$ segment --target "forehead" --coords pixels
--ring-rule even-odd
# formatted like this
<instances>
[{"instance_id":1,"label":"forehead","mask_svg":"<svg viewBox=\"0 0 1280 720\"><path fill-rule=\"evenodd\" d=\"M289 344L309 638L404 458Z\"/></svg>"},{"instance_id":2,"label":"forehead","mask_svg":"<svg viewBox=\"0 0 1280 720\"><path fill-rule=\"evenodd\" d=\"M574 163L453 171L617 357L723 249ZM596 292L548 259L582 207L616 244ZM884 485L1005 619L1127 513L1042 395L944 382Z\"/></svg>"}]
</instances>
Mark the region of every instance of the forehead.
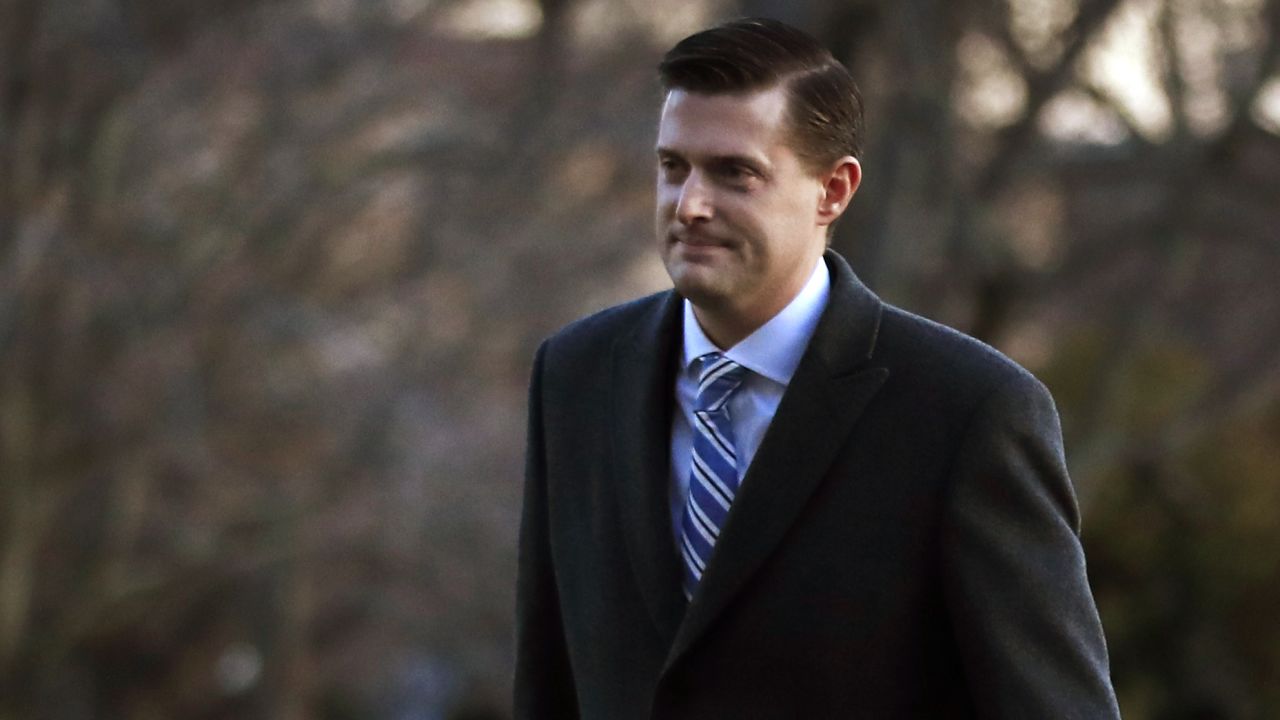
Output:
<instances>
[{"instance_id":1,"label":"forehead","mask_svg":"<svg viewBox=\"0 0 1280 720\"><path fill-rule=\"evenodd\" d=\"M785 140L787 97L784 88L777 86L764 90L746 93L702 94L675 89L668 93L663 105L658 132L658 149L713 154L733 154L751 151L771 155L780 150Z\"/></svg>"}]
</instances>

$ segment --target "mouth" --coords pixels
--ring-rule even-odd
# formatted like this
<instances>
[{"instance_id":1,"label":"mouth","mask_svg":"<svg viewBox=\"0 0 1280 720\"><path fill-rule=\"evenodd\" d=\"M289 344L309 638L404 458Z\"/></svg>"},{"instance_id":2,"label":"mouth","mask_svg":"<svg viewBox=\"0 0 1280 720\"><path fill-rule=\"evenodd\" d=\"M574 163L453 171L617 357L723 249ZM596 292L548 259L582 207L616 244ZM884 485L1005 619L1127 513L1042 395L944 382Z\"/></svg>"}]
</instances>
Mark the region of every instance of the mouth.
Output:
<instances>
[{"instance_id":1,"label":"mouth","mask_svg":"<svg viewBox=\"0 0 1280 720\"><path fill-rule=\"evenodd\" d=\"M728 241L713 237L697 234L670 232L668 235L668 243L674 245L683 245L690 248L701 249L727 248L731 245Z\"/></svg>"}]
</instances>

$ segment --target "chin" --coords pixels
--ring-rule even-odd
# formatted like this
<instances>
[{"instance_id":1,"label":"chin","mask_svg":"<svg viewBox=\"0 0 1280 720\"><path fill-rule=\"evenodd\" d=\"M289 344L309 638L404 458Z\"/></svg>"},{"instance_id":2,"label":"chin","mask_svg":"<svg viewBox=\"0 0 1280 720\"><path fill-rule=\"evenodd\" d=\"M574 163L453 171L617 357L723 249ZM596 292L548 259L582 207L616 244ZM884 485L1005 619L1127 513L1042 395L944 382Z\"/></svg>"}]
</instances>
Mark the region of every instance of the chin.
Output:
<instances>
[{"instance_id":1,"label":"chin","mask_svg":"<svg viewBox=\"0 0 1280 720\"><path fill-rule=\"evenodd\" d=\"M711 307L723 304L730 293L722 273L704 266L690 265L683 263L668 264L667 269L675 290L682 296L702 307Z\"/></svg>"}]
</instances>

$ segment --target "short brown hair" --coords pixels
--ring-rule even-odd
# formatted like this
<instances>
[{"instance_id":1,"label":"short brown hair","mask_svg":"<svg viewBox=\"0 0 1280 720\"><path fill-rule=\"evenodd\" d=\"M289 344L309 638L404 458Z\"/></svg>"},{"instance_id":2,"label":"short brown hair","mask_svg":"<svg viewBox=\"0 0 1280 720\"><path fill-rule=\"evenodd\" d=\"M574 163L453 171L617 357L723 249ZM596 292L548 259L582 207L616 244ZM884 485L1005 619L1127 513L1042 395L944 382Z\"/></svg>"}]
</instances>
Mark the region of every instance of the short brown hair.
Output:
<instances>
[{"instance_id":1,"label":"short brown hair","mask_svg":"<svg viewBox=\"0 0 1280 720\"><path fill-rule=\"evenodd\" d=\"M820 172L845 155L860 157L863 114L861 96L848 70L815 37L784 23L771 19L751 18L732 21L694 34L680 41L665 54L658 69L664 93L676 89L703 94L741 93L767 89L781 82L789 94L789 112L795 140L793 149L812 171Z\"/></svg>"}]
</instances>

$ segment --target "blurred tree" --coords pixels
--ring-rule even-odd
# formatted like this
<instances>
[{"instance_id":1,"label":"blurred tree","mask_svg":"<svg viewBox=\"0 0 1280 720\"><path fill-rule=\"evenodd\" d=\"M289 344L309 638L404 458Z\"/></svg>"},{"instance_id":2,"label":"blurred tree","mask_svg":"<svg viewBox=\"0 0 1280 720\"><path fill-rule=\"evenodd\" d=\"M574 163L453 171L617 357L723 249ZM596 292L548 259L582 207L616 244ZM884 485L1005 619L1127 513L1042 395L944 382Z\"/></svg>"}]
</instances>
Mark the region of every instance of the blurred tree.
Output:
<instances>
[{"instance_id":1,"label":"blurred tree","mask_svg":"<svg viewBox=\"0 0 1280 720\"><path fill-rule=\"evenodd\" d=\"M724 16L770 14L813 29L852 66L868 100L867 182L834 242L883 296L992 341L1047 379L1061 405L1095 581L1127 718L1263 718L1279 707L1280 631L1267 615L1280 589L1275 507L1280 400L1280 292L1275 285L1280 217L1280 3L1270 0L673 1L547 0L180 0L0 0L0 718L290 718L491 716L505 709L525 378L535 342L568 319L666 283L651 250L652 137L658 99L652 66L669 43Z\"/></svg>"}]
</instances>

